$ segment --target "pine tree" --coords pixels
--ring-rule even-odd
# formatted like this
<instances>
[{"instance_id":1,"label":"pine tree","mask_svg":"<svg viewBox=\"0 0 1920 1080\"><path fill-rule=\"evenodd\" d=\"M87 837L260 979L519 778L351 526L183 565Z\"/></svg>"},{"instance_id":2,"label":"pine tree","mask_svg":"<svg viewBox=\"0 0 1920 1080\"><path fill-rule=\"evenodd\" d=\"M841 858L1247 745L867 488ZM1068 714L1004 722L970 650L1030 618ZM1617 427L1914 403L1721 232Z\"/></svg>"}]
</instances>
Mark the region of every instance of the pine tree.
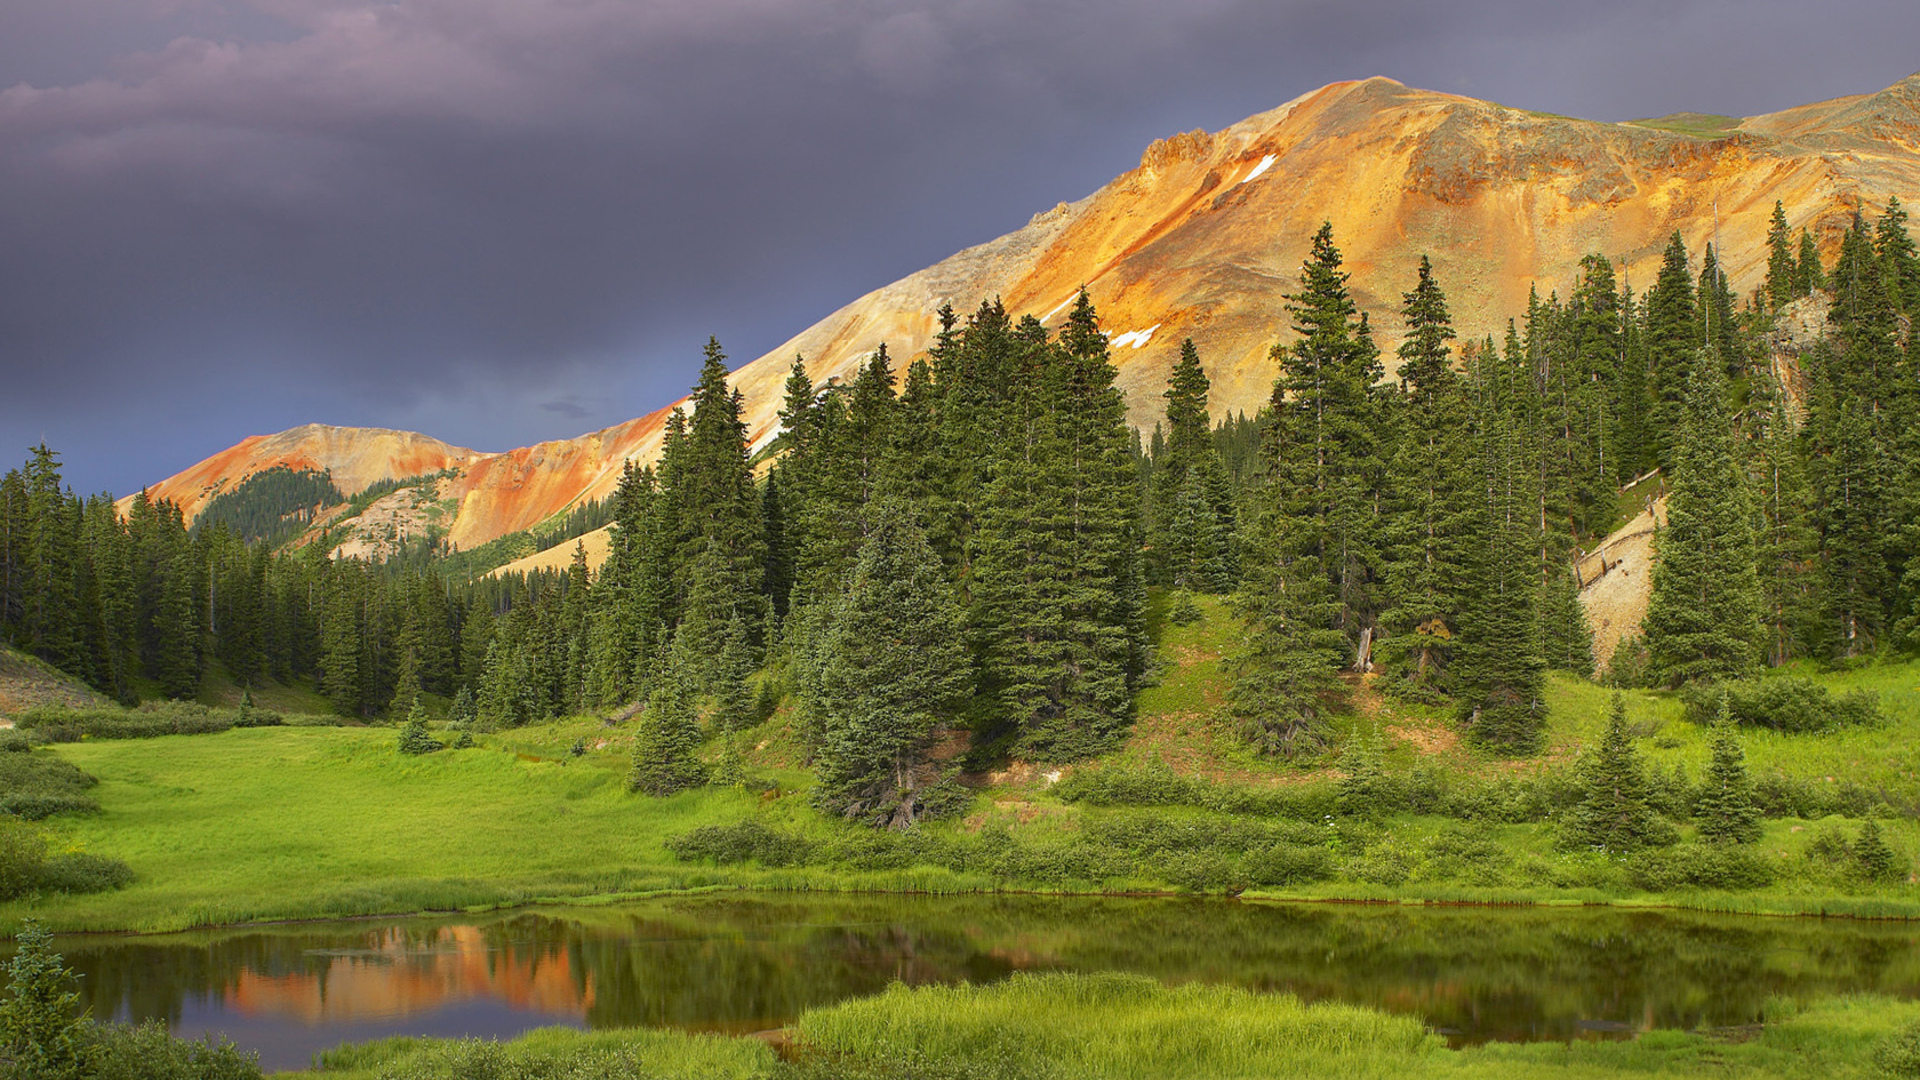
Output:
<instances>
[{"instance_id":1,"label":"pine tree","mask_svg":"<svg viewBox=\"0 0 1920 1080\"><path fill-rule=\"evenodd\" d=\"M1702 326L1701 340L1729 378L1744 375L1745 359L1733 315L1733 296L1725 276L1721 269L1713 246L1709 244L1704 249L1698 291L1698 308Z\"/></svg>"},{"instance_id":2,"label":"pine tree","mask_svg":"<svg viewBox=\"0 0 1920 1080\"><path fill-rule=\"evenodd\" d=\"M1536 470L1528 447L1524 403L1527 388L1524 359L1515 344L1504 359L1489 337L1472 359L1473 539L1467 555L1468 584L1457 663L1455 696L1458 714L1475 741L1507 753L1528 753L1538 747L1546 717L1540 613L1540 537Z\"/></svg>"},{"instance_id":3,"label":"pine tree","mask_svg":"<svg viewBox=\"0 0 1920 1080\"><path fill-rule=\"evenodd\" d=\"M1347 640L1357 670L1372 669L1371 648L1381 604L1379 538L1385 454L1390 452L1389 431L1374 389L1381 368L1363 316L1356 311L1329 224L1323 224L1303 265L1299 291L1286 297L1297 341L1290 347L1275 346L1273 356L1283 366L1270 403L1267 455L1270 482L1262 497L1270 527L1283 518L1294 519L1285 530L1291 550L1271 552L1290 565L1302 558L1317 561L1329 580L1334 606L1329 624Z\"/></svg>"},{"instance_id":4,"label":"pine tree","mask_svg":"<svg viewBox=\"0 0 1920 1080\"><path fill-rule=\"evenodd\" d=\"M1617 691L1612 698L1607 729L1599 745L1581 756L1580 767L1581 800L1573 809L1567 822L1566 840L1571 844L1617 854L1670 843L1675 839L1672 829L1649 804L1646 775L1627 728L1624 698Z\"/></svg>"},{"instance_id":5,"label":"pine tree","mask_svg":"<svg viewBox=\"0 0 1920 1080\"><path fill-rule=\"evenodd\" d=\"M1385 523L1388 608L1380 615L1385 632L1379 649L1395 688L1417 700L1434 700L1440 695L1448 662L1461 627L1466 548L1472 520L1467 447L1467 400L1459 377L1451 366L1448 342L1455 337L1443 294L1423 254L1414 290L1404 295L1402 313L1409 333L1399 349L1402 427L1388 478L1389 510Z\"/></svg>"},{"instance_id":6,"label":"pine tree","mask_svg":"<svg viewBox=\"0 0 1920 1080\"><path fill-rule=\"evenodd\" d=\"M1777 200L1773 210L1767 239L1769 255L1766 277L1763 289L1772 310L1777 312L1797 296L1795 282L1797 267L1790 231L1782 202Z\"/></svg>"},{"instance_id":7,"label":"pine tree","mask_svg":"<svg viewBox=\"0 0 1920 1080\"><path fill-rule=\"evenodd\" d=\"M77 537L68 510L68 498L62 489L58 457L44 442L33 447L23 472L25 482L27 535L24 547L24 578L21 641L28 650L58 667L72 669L80 658L75 625L76 603L75 586L78 567Z\"/></svg>"},{"instance_id":8,"label":"pine tree","mask_svg":"<svg viewBox=\"0 0 1920 1080\"><path fill-rule=\"evenodd\" d=\"M1770 380L1771 394L1755 456L1754 485L1759 514L1760 581L1765 661L1775 667L1806 653L1810 642L1817 636L1819 623L1818 599L1812 567L1818 546L1809 508L1810 495L1796 428L1787 412L1784 389Z\"/></svg>"},{"instance_id":9,"label":"pine tree","mask_svg":"<svg viewBox=\"0 0 1920 1080\"><path fill-rule=\"evenodd\" d=\"M1148 571L1153 580L1177 589L1213 593L1224 591L1232 581L1233 495L1214 446L1206 404L1210 385L1191 339L1185 340L1165 393L1167 433L1163 441L1156 427L1156 445L1151 458L1153 469L1147 508Z\"/></svg>"},{"instance_id":10,"label":"pine tree","mask_svg":"<svg viewBox=\"0 0 1920 1080\"><path fill-rule=\"evenodd\" d=\"M1688 269L1688 252L1677 230L1665 250L1662 267L1653 289L1647 294L1646 331L1649 360L1650 435L1658 464L1671 466L1685 420L1686 381L1697 351L1702 344L1694 283Z\"/></svg>"},{"instance_id":11,"label":"pine tree","mask_svg":"<svg viewBox=\"0 0 1920 1080\"><path fill-rule=\"evenodd\" d=\"M1667 523L1657 536L1651 600L1643 626L1655 678L1673 686L1693 679L1738 678L1751 673L1758 663L1762 590L1757 575L1758 555L1753 528L1755 516L1747 477L1736 453L1736 435L1727 410L1725 383L1718 363L1704 354L1697 362L1688 389L1684 430L1675 444Z\"/></svg>"},{"instance_id":12,"label":"pine tree","mask_svg":"<svg viewBox=\"0 0 1920 1080\"><path fill-rule=\"evenodd\" d=\"M1809 296L1813 291L1827 289L1829 284L1816 243L1810 233L1803 227L1798 243L1798 259L1795 270L1794 285L1795 296Z\"/></svg>"},{"instance_id":13,"label":"pine tree","mask_svg":"<svg viewBox=\"0 0 1920 1080\"><path fill-rule=\"evenodd\" d=\"M694 754L701 738L699 725L687 687L678 672L669 672L659 681L636 734L628 786L630 791L658 797L699 786L706 781L706 769Z\"/></svg>"},{"instance_id":14,"label":"pine tree","mask_svg":"<svg viewBox=\"0 0 1920 1080\"><path fill-rule=\"evenodd\" d=\"M1083 293L1073 307L1058 343L1048 343L1045 328L1029 316L1016 333L1026 371L1018 374L1016 405L1005 416L972 528L969 623L980 651L983 694L997 705L998 721L987 741L1004 740L1017 751L1042 760L1066 760L1097 752L1110 744L1131 717L1132 695L1145 665L1144 596L1139 566L1138 490L1124 405L1091 302Z\"/></svg>"},{"instance_id":15,"label":"pine tree","mask_svg":"<svg viewBox=\"0 0 1920 1080\"><path fill-rule=\"evenodd\" d=\"M356 717L362 713L361 634L360 602L357 575L350 566L339 566L328 575L321 636L321 689L341 716Z\"/></svg>"},{"instance_id":16,"label":"pine tree","mask_svg":"<svg viewBox=\"0 0 1920 1080\"><path fill-rule=\"evenodd\" d=\"M16 934L17 950L9 963L7 994L0 1002L0 1059L8 1062L8 1076L44 1080L77 1080L93 1074L89 1064L84 1015L78 1015L79 994L72 988L78 978L52 948L52 935L33 919L27 919Z\"/></svg>"},{"instance_id":17,"label":"pine tree","mask_svg":"<svg viewBox=\"0 0 1920 1080\"><path fill-rule=\"evenodd\" d=\"M961 613L953 599L941 563L904 500L884 499L873 508L870 532L824 635L815 706L822 718L817 762L821 773L815 801L830 814L894 828L910 828L924 810L928 748L939 727L955 722L971 688L971 663L963 636Z\"/></svg>"},{"instance_id":18,"label":"pine tree","mask_svg":"<svg viewBox=\"0 0 1920 1080\"><path fill-rule=\"evenodd\" d=\"M1886 281L1885 287L1894 308L1909 315L1920 314L1920 253L1907 227L1908 216L1897 197L1889 196L1887 207L1877 224L1875 246Z\"/></svg>"},{"instance_id":19,"label":"pine tree","mask_svg":"<svg viewBox=\"0 0 1920 1080\"><path fill-rule=\"evenodd\" d=\"M406 721L397 742L398 753L409 756L422 756L443 749L445 745L432 737L428 730L425 709L416 697L410 705Z\"/></svg>"},{"instance_id":20,"label":"pine tree","mask_svg":"<svg viewBox=\"0 0 1920 1080\"><path fill-rule=\"evenodd\" d=\"M1383 764L1383 744L1379 729L1376 725L1365 737L1357 735L1351 740L1343 757L1347 772L1337 783L1337 805L1341 816L1375 821L1384 815L1386 808L1382 804L1386 779Z\"/></svg>"},{"instance_id":21,"label":"pine tree","mask_svg":"<svg viewBox=\"0 0 1920 1080\"><path fill-rule=\"evenodd\" d=\"M1759 840L1763 831L1758 808L1753 802L1751 782L1746 769L1743 749L1729 714L1726 693L1723 689L1711 735L1711 759L1693 810L1701 838L1714 843L1748 844Z\"/></svg>"},{"instance_id":22,"label":"pine tree","mask_svg":"<svg viewBox=\"0 0 1920 1080\"><path fill-rule=\"evenodd\" d=\"M1851 848L1854 867L1859 876L1870 882L1897 882L1902 876L1902 860L1885 841L1880 827L1874 818L1868 818Z\"/></svg>"}]
</instances>

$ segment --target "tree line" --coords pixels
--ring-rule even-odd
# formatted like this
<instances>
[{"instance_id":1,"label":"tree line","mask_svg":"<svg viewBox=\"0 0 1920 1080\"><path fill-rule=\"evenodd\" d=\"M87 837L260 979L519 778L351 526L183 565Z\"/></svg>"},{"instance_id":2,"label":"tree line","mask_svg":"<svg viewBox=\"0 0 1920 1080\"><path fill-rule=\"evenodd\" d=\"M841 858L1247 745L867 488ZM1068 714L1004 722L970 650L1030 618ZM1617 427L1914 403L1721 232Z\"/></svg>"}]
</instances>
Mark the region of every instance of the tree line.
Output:
<instances>
[{"instance_id":1,"label":"tree line","mask_svg":"<svg viewBox=\"0 0 1920 1080\"><path fill-rule=\"evenodd\" d=\"M795 358L771 452L753 456L720 346L711 341L688 407L670 415L660 462L627 470L604 512L615 524L607 563L451 589L419 558L376 568L303 549L271 557L220 521L190 534L177 508L137 498L128 516L60 489L56 458L44 446L0 484L0 625L9 639L126 700L148 679L167 695L189 694L211 658L241 681L311 676L343 713L404 712L421 691L455 696L455 717L500 725L645 700L679 716L703 701L717 730L749 726L788 692L832 810L873 820L909 821L940 800L943 731L969 729L975 758L1077 759L1114 745L1148 670L1148 588L1169 592L1168 618L1184 617L1190 593L1226 594L1246 626L1228 702L1250 742L1276 755L1311 751L1352 672L1373 672L1391 693L1452 708L1475 740L1510 753L1532 750L1544 725L1543 672L1594 669L1575 560L1659 484L1669 498L1644 634L1616 654L1615 676L1663 685L1746 676L1763 664L1920 646L1920 366L1910 318L1920 304L1920 263L1897 201L1871 227L1857 214L1831 269L1775 208L1766 283L1738 303L1710 245L1695 261L1676 232L1649 291L1638 296L1603 255L1587 256L1566 297L1535 295L1503 332L1460 338L1426 258L1396 312L1404 334L1391 377L1328 226L1320 229L1285 308L1291 335L1271 350L1276 379L1265 409L1212 422L1202 358L1184 342L1150 439L1130 429L1096 311L1083 291L1057 333L990 300L964 318L946 306L934 344L901 373L883 345L845 382L818 384ZM1831 302L1830 332L1792 367L1773 364L1766 337L1789 304Z\"/></svg>"}]
</instances>

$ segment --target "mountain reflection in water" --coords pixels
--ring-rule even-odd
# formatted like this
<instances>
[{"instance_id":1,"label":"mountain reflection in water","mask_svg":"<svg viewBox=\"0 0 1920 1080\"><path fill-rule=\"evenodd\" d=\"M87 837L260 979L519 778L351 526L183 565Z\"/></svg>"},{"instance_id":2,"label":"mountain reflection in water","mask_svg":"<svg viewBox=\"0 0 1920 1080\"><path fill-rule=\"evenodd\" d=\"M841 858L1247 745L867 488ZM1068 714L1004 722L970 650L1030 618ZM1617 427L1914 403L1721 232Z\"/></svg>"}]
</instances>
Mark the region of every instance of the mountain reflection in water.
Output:
<instances>
[{"instance_id":1,"label":"mountain reflection in water","mask_svg":"<svg viewBox=\"0 0 1920 1080\"><path fill-rule=\"evenodd\" d=\"M1196 980L1351 1002L1420 1016L1456 1043L1614 1037L1654 1027L1717 1027L1754 1022L1770 996L1806 1000L1835 993L1875 992L1920 998L1920 927L1908 924L1597 909L1514 909L1268 904L1213 900L991 896L949 897L731 894L668 898L617 906L442 918L285 925L146 937L68 937L58 941L95 1017L164 1020L181 1034L220 1031L261 1053L269 1068L303 1067L314 1049L395 1034L512 1036L539 1026L664 1026L743 1033L783 1026L806 1009L880 991L890 982L991 982L1017 970L1130 971L1172 983Z\"/></svg>"}]
</instances>

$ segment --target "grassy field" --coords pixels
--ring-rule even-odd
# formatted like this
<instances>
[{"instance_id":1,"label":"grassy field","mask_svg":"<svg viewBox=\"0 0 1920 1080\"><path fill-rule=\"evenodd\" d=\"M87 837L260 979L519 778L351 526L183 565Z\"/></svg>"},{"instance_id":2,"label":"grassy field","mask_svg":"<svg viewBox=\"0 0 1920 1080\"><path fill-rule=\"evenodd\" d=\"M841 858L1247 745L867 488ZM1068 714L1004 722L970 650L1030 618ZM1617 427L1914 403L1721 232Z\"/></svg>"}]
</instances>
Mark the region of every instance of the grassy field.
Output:
<instances>
[{"instance_id":1,"label":"grassy field","mask_svg":"<svg viewBox=\"0 0 1920 1080\"><path fill-rule=\"evenodd\" d=\"M1731 1032L1647 1032L1632 1040L1490 1045L1452 1051L1413 1018L1342 1005L1304 1004L1294 997L1199 985L1168 987L1138 976L1022 975L991 986L893 987L884 994L806 1013L793 1028L786 1061L759 1041L646 1031L610 1033L540 1032L512 1044L401 1039L348 1048L327 1056L316 1075L332 1080L441 1080L484 1075L579 1077L611 1075L614 1068L659 1079L702 1077L826 1080L830 1077L967 1080L1145 1080L1323 1077L1484 1079L1709 1076L1729 1078L1863 1078L1881 1075L1873 1061L1875 1047L1920 1016L1920 1005L1874 998L1835 999L1798 1013L1784 1008L1761 1024Z\"/></svg>"},{"instance_id":2,"label":"grassy field","mask_svg":"<svg viewBox=\"0 0 1920 1080\"><path fill-rule=\"evenodd\" d=\"M1379 736L1389 774L1455 785L1507 785L1564 774L1602 728L1611 691L1576 678L1552 677L1547 752L1520 762L1487 757L1466 744L1443 711L1393 702L1359 683L1323 754L1297 764L1259 758L1244 748L1222 708L1233 626L1218 603L1204 602L1201 622L1162 628L1157 681L1141 695L1139 720L1124 747L1085 769L1158 770L1246 803L1296 800L1263 818L1207 805L1122 806L1061 798L1076 769L1009 768L990 777L965 819L933 824L906 841L844 826L814 813L785 711L747 736L756 788L702 789L659 801L627 794L623 784L634 725L583 716L482 737L479 747L412 758L397 754L393 728L282 727L136 740L90 740L46 749L97 776L100 812L49 818L50 848L123 858L138 877L128 889L89 896L45 896L0 906L0 928L30 914L62 930L164 930L252 921L454 910L701 888L1238 892L1297 899L1663 904L1748 912L1920 916L1920 890L1911 881L1865 886L1809 859L1815 840L1857 834L1858 817L1773 818L1758 849L1772 866L1770 886L1738 892L1642 890L1621 860L1561 850L1549 823L1476 821L1469 827L1426 811L1313 831L1359 739ZM1874 689L1891 722L1815 736L1749 731L1744 739L1752 772L1819 793L1849 785L1880 808L1886 834L1910 870L1919 845L1914 746L1920 745L1920 662L1808 675L1837 688ZM1705 732L1685 719L1675 695L1631 691L1628 709L1651 767L1699 777L1707 757ZM700 826L743 822L807 848L806 858L679 859L666 843ZM1307 853L1330 868L1300 879L1249 873L1237 845ZM309 704L296 689L279 706Z\"/></svg>"}]
</instances>

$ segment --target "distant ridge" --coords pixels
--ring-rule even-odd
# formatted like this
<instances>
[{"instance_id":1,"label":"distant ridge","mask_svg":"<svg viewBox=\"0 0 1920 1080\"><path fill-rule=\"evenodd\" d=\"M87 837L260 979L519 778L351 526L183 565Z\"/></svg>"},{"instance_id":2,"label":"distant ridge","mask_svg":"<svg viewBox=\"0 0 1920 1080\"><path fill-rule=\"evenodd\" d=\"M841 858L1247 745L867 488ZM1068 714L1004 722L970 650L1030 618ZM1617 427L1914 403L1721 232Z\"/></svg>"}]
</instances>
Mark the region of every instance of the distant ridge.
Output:
<instances>
[{"instance_id":1,"label":"distant ridge","mask_svg":"<svg viewBox=\"0 0 1920 1080\"><path fill-rule=\"evenodd\" d=\"M1218 132L1194 131L1155 141L1132 170L1085 197L1036 214L1028 224L855 300L734 373L751 439L759 446L775 434L782 384L793 356L804 354L816 383L848 375L882 341L903 367L933 339L939 305L950 302L963 315L991 296L1057 326L1063 302L1085 283L1114 342L1114 362L1135 423L1150 428L1160 413L1163 384L1183 338L1193 337L1213 381L1212 412L1258 409L1275 377L1267 351L1286 334L1282 305L1316 227L1330 220L1360 302L1389 356L1396 339L1399 300L1422 253L1430 254L1463 336L1490 333L1524 310L1529 289L1567 291L1581 256L1598 251L1619 261L1629 283L1651 284L1666 238L1677 229L1696 254L1717 230L1735 291L1749 293L1764 274L1764 235L1776 199L1794 229L1811 228L1830 257L1853 210L1882 208L1890 194L1920 203L1920 74L1885 89L1744 119L1688 113L1620 124L1573 119L1413 88L1385 78L1333 83ZM624 462L657 458L668 406L601 431L490 455L408 433L312 426L244 442L152 487L194 514L215 493L274 463L331 468L343 491L398 476L453 469L436 493L454 506L445 534L464 550L612 493Z\"/></svg>"}]
</instances>

